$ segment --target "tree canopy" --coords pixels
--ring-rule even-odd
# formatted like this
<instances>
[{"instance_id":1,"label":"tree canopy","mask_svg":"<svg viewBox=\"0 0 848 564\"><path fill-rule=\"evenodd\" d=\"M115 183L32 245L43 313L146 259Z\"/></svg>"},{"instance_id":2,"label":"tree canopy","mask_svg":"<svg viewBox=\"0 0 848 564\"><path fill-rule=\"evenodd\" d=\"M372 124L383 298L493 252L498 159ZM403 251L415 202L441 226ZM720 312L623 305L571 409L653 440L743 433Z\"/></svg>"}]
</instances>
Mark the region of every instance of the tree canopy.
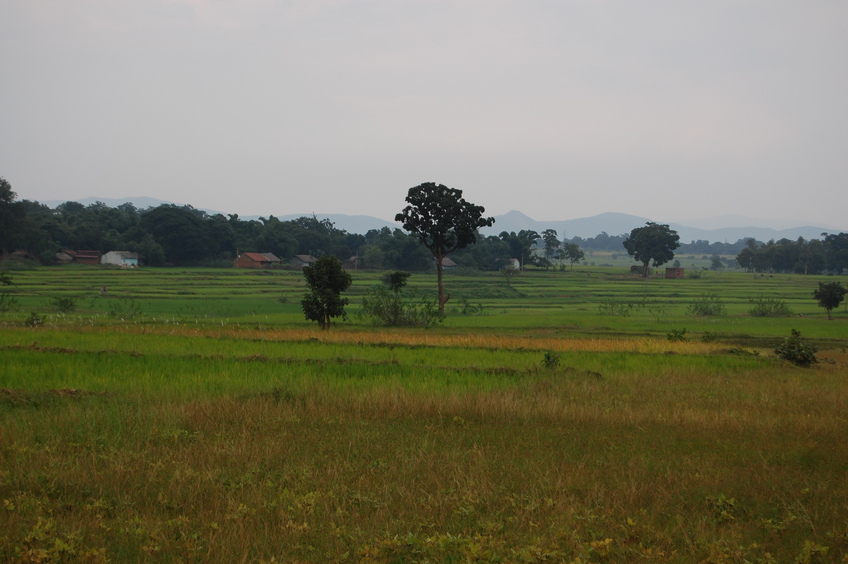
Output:
<instances>
[{"instance_id":1,"label":"tree canopy","mask_svg":"<svg viewBox=\"0 0 848 564\"><path fill-rule=\"evenodd\" d=\"M623 244L628 253L643 264L644 277L648 277L648 266L653 260L653 266L657 267L673 259L675 250L679 245L679 235L667 225L647 222L646 226L633 229Z\"/></svg>"},{"instance_id":2,"label":"tree canopy","mask_svg":"<svg viewBox=\"0 0 848 564\"><path fill-rule=\"evenodd\" d=\"M305 295L301 303L306 319L318 322L322 329L329 329L333 317L346 317L345 307L348 303L348 298L341 298L341 293L347 290L353 281L351 275L343 269L339 260L334 256L324 255L311 265L304 267L303 274L311 291Z\"/></svg>"},{"instance_id":3,"label":"tree canopy","mask_svg":"<svg viewBox=\"0 0 848 564\"><path fill-rule=\"evenodd\" d=\"M477 240L477 229L493 225L495 219L482 217L486 208L471 203L462 198L462 191L432 182L422 184L409 189L405 199L408 205L394 218L431 253L436 263L438 290L438 305L440 313L444 311L444 306L450 296L445 294L443 282L443 261L448 254L471 245Z\"/></svg>"},{"instance_id":4,"label":"tree canopy","mask_svg":"<svg viewBox=\"0 0 848 564\"><path fill-rule=\"evenodd\" d=\"M848 290L842 286L840 282L828 282L830 283L819 282L818 287L813 293L820 306L826 310L829 320L832 320L831 311L837 308L844 298Z\"/></svg>"}]
</instances>

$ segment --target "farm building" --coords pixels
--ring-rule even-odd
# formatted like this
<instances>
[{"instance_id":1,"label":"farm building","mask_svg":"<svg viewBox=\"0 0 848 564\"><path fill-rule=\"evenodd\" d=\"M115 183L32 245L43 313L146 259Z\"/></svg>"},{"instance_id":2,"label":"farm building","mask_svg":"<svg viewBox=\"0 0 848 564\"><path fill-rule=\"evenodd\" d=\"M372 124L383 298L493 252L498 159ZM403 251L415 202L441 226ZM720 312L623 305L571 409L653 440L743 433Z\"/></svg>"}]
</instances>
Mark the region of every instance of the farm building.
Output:
<instances>
[{"instance_id":1,"label":"farm building","mask_svg":"<svg viewBox=\"0 0 848 564\"><path fill-rule=\"evenodd\" d=\"M55 257L58 263L63 264L68 264L72 263L79 264L97 265L101 264L101 252L96 250L73 250L67 249L56 253Z\"/></svg>"},{"instance_id":2,"label":"farm building","mask_svg":"<svg viewBox=\"0 0 848 564\"><path fill-rule=\"evenodd\" d=\"M684 279L684 268L680 267L669 267L665 269L665 278L670 279Z\"/></svg>"},{"instance_id":3,"label":"farm building","mask_svg":"<svg viewBox=\"0 0 848 564\"><path fill-rule=\"evenodd\" d=\"M100 263L106 265L115 265L125 267L137 267L139 264L139 256L135 253L127 251L111 251L101 256Z\"/></svg>"},{"instance_id":4,"label":"farm building","mask_svg":"<svg viewBox=\"0 0 848 564\"><path fill-rule=\"evenodd\" d=\"M253 268L257 269L262 268L269 268L281 265L281 260L272 253L264 253L246 252L238 255L233 264L233 268Z\"/></svg>"},{"instance_id":5,"label":"farm building","mask_svg":"<svg viewBox=\"0 0 848 564\"><path fill-rule=\"evenodd\" d=\"M311 255L295 255L295 256L290 264L294 267L302 268L306 266L310 266L316 262L318 259Z\"/></svg>"}]
</instances>

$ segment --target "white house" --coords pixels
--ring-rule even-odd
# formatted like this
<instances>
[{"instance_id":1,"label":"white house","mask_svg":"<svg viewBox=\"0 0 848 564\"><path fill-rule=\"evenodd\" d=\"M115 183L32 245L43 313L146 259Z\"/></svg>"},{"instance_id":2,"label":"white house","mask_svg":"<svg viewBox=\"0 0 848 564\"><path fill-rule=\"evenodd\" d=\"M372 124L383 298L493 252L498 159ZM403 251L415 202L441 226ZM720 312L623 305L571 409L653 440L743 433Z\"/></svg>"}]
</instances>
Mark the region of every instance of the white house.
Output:
<instances>
[{"instance_id":1,"label":"white house","mask_svg":"<svg viewBox=\"0 0 848 564\"><path fill-rule=\"evenodd\" d=\"M129 251L110 251L101 256L101 264L107 264L125 267L137 267L139 258L137 254Z\"/></svg>"}]
</instances>

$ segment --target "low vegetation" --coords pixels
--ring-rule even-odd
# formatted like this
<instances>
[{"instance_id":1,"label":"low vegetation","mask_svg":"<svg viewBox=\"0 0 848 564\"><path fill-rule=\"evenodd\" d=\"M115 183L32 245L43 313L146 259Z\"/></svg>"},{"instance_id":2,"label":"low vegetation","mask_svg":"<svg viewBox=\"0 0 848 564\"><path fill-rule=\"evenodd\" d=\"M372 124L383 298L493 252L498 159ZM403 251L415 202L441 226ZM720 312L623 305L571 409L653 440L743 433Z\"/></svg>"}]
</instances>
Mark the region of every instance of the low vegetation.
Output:
<instances>
[{"instance_id":1,"label":"low vegetation","mask_svg":"<svg viewBox=\"0 0 848 564\"><path fill-rule=\"evenodd\" d=\"M499 274L445 278L452 304L480 304L486 315L449 313L442 323L428 328L376 326L353 315L327 332L305 319L299 301L307 287L300 273L173 270L36 269L17 273L9 291L22 308L0 314L0 560L12 562L174 562L838 562L848 557L848 451L838 448L848 431L848 396L845 312L834 310L830 322L811 296L821 278L755 279L745 274L711 273L699 280L647 280L610 270L524 273L508 284ZM748 313L751 295L783 301L804 317L762 319ZM354 313L381 278L381 273L355 273L347 294ZM691 316L690 305L711 294L721 299L726 315ZM434 275L412 274L404 287L434 298ZM798 363L778 352L788 345L809 347L818 362ZM625 315L598 315L603 303L634 304ZM75 298L75 311L59 314L50 303L56 296ZM41 324L27 325L29 311Z\"/></svg>"}]
</instances>

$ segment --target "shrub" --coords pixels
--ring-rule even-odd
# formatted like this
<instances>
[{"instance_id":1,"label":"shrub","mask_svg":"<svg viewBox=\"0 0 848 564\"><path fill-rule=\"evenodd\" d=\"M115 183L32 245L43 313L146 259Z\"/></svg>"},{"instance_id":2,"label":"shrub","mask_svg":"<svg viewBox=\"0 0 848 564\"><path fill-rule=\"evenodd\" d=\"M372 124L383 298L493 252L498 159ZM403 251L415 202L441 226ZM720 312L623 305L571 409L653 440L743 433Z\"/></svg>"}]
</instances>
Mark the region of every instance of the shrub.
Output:
<instances>
[{"instance_id":1,"label":"shrub","mask_svg":"<svg viewBox=\"0 0 848 564\"><path fill-rule=\"evenodd\" d=\"M76 299L69 297L54 297L50 303L50 307L54 310L59 313L72 313L76 308Z\"/></svg>"},{"instance_id":2,"label":"shrub","mask_svg":"<svg viewBox=\"0 0 848 564\"><path fill-rule=\"evenodd\" d=\"M702 294L698 299L689 306L688 311L689 315L696 316L723 316L727 315L727 309L723 302L714 294Z\"/></svg>"},{"instance_id":3,"label":"shrub","mask_svg":"<svg viewBox=\"0 0 848 564\"><path fill-rule=\"evenodd\" d=\"M761 297L748 299L751 305L749 310L749 314L754 317L787 317L793 314L791 308L784 302L779 299Z\"/></svg>"},{"instance_id":4,"label":"shrub","mask_svg":"<svg viewBox=\"0 0 848 564\"><path fill-rule=\"evenodd\" d=\"M121 319L125 320L140 316L142 313L141 306L134 301L135 300L127 300L113 301L109 303L107 314L110 318Z\"/></svg>"},{"instance_id":5,"label":"shrub","mask_svg":"<svg viewBox=\"0 0 848 564\"><path fill-rule=\"evenodd\" d=\"M28 327L39 327L43 325L43 319L39 315L32 311L30 315L23 323Z\"/></svg>"},{"instance_id":6,"label":"shrub","mask_svg":"<svg viewBox=\"0 0 848 564\"><path fill-rule=\"evenodd\" d=\"M634 307L632 303L622 302L610 299L597 305L598 314L605 315L628 317Z\"/></svg>"},{"instance_id":7,"label":"shrub","mask_svg":"<svg viewBox=\"0 0 848 564\"><path fill-rule=\"evenodd\" d=\"M718 337L716 333L712 332L704 332L701 337L701 341L705 343L710 343L716 341Z\"/></svg>"},{"instance_id":8,"label":"shrub","mask_svg":"<svg viewBox=\"0 0 848 564\"><path fill-rule=\"evenodd\" d=\"M466 298L461 298L459 302L459 306L452 308L452 312L453 311L461 315L483 315L484 309L482 303L478 302L475 304L470 303Z\"/></svg>"},{"instance_id":9,"label":"shrub","mask_svg":"<svg viewBox=\"0 0 848 564\"><path fill-rule=\"evenodd\" d=\"M792 329L791 336L786 338L779 346L775 348L775 352L779 358L786 360L800 366L809 366L819 361L816 356L817 348L803 340L799 331Z\"/></svg>"},{"instance_id":10,"label":"shrub","mask_svg":"<svg viewBox=\"0 0 848 564\"><path fill-rule=\"evenodd\" d=\"M18 299L7 292L0 292L0 312L10 312L17 311L19 307Z\"/></svg>"},{"instance_id":11,"label":"shrub","mask_svg":"<svg viewBox=\"0 0 848 564\"><path fill-rule=\"evenodd\" d=\"M687 329L683 328L682 330L678 330L674 329L670 330L667 334L667 339L672 342L682 342L686 341L686 337Z\"/></svg>"},{"instance_id":12,"label":"shrub","mask_svg":"<svg viewBox=\"0 0 848 564\"><path fill-rule=\"evenodd\" d=\"M542 360L542 364L545 368L552 369L556 367L560 364L560 355L557 353L549 351L546 351Z\"/></svg>"},{"instance_id":13,"label":"shrub","mask_svg":"<svg viewBox=\"0 0 848 564\"><path fill-rule=\"evenodd\" d=\"M444 316L438 309L436 301L423 298L418 299L415 292L392 291L387 285L374 286L362 300L360 309L357 313L357 317L370 319L376 324L388 326L407 326L430 327L444 320Z\"/></svg>"}]
</instances>

